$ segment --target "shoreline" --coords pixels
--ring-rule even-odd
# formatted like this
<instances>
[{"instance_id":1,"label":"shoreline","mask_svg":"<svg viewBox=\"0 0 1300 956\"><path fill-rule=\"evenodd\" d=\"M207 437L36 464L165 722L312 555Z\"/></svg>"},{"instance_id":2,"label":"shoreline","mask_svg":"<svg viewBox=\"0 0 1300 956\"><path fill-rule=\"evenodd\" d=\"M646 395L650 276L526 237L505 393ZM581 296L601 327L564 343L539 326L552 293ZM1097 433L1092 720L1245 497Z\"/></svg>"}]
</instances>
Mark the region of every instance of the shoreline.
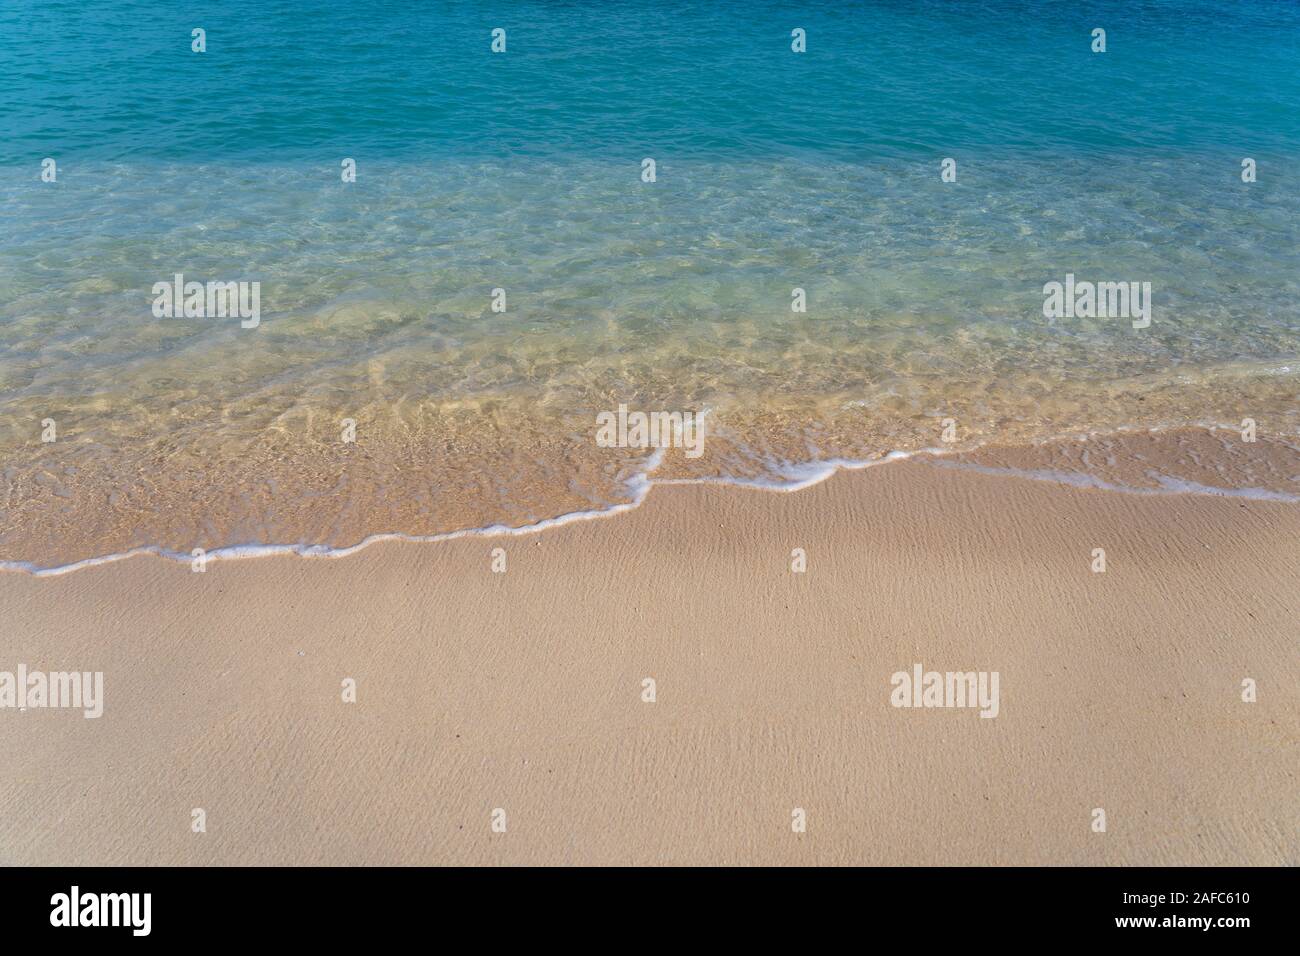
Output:
<instances>
[{"instance_id":1,"label":"shoreline","mask_svg":"<svg viewBox=\"0 0 1300 956\"><path fill-rule=\"evenodd\" d=\"M1184 439L1238 432L1232 425L1216 424L1155 429L1123 428L1010 445L989 442L970 448L922 448L912 451L893 450L872 459L823 459L789 464L787 480L728 477L654 477L666 454L663 449L651 449L643 469L622 482L630 500L601 508L568 512L518 526L495 524L427 534L386 531L372 533L349 545L262 543L225 544L205 551L203 562L292 555L305 558L345 558L383 541L434 543L467 537L484 538L537 534L572 522L615 517L641 507L654 487L705 485L793 493L818 485L840 473L859 471L876 466L912 460L932 466L980 472L991 476L1032 480L1122 494L1187 494L1300 503L1300 474L1291 475L1294 490L1250 487L1222 487L1175 480L1168 486L1150 488L1106 481L1089 471L1072 473L1035 470L1030 467L999 467L981 463L986 456L1008 453L1023 462L1036 452L1056 448L1081 448L1098 441L1124 442L1145 439L1168 445ZM29 561L0 559L0 573L24 573L39 577L53 577L146 554L189 565L195 556L153 544L56 565L39 565ZM1244 450L1246 458L1292 458L1300 466L1300 445L1277 437L1265 441L1259 450ZM1300 435L1286 437L1300 442Z\"/></svg>"},{"instance_id":2,"label":"shoreline","mask_svg":"<svg viewBox=\"0 0 1300 956\"><path fill-rule=\"evenodd\" d=\"M0 710L0 744L20 769L0 786L0 863L463 863L1298 864L1300 694L1294 650L1300 575L1300 510L1280 502L1183 495L1125 495L902 462L838 474L796 495L703 485L667 485L616 522L574 521L540 536L378 544L343 561L226 561L196 575L177 562L127 560L62 576L0 575L0 613L9 624L11 665L104 672L104 715ZM918 664L927 670L1000 672L999 713L891 707L890 676ZM1258 701L1240 700L1243 678L1258 682ZM1108 551L1104 574L1089 568L1096 546ZM807 571L791 572L792 548L805 549ZM343 679L356 680L356 703L339 699ZM206 810L206 833L191 832L193 809ZM806 811L807 832L791 832L793 809ZM1091 830L1093 809L1106 809L1107 832ZM490 829L495 809L507 811L507 832ZM505 573L492 572L495 547L509 556ZM645 677L656 680L657 700L643 702Z\"/></svg>"}]
</instances>

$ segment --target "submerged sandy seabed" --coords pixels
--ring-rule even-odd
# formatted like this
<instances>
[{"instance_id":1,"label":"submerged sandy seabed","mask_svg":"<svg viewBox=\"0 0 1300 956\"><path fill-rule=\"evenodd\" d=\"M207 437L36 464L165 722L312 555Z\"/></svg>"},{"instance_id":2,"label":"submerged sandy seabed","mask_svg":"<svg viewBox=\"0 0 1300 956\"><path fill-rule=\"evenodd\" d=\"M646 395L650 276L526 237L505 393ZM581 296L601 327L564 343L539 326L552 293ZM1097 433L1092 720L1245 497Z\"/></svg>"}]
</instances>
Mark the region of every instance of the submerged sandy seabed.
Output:
<instances>
[{"instance_id":1,"label":"submerged sandy seabed","mask_svg":"<svg viewBox=\"0 0 1300 956\"><path fill-rule=\"evenodd\" d=\"M1120 493L987 473L991 470L1058 471L1082 455L1083 445L1051 451L991 451L957 469L913 459L841 474L792 495L711 485L655 485L640 507L607 520L580 521L528 536L380 543L339 561L279 557L213 562L199 575L181 563L145 555L52 578L0 573L0 611L7 637L0 667L104 672L104 711L97 720L69 710L0 710L0 749L13 759L0 784L0 863L517 863L1300 864L1299 506L1257 497ZM999 712L891 707L891 676L919 664L927 670L999 672ZM1170 457L1169 442L1136 434L1121 461ZM206 811L206 833L191 831L195 807ZM791 572L794 549L806 552L807 571ZM356 680L356 703L341 699L345 679ZM1255 682L1257 701L1242 701L1244 680ZM804 811L806 832L791 830L794 810ZM505 811L506 832L492 831L495 810ZM1094 832L1095 810L1106 811L1106 832Z\"/></svg>"},{"instance_id":2,"label":"submerged sandy seabed","mask_svg":"<svg viewBox=\"0 0 1300 956\"><path fill-rule=\"evenodd\" d=\"M81 432L71 411L55 419L57 442L40 442L36 432L7 452L0 482L0 568L54 569L142 548L182 554L253 545L346 550L376 535L436 536L498 527L525 528L576 514L621 510L639 502L651 482L713 481L793 488L825 476L838 464L857 466L929 452L962 462L1038 472L1082 484L1162 491L1198 487L1300 500L1300 396L1291 370L1269 375L1252 366L1197 377L1182 373L1099 385L1086 381L943 390L918 386L925 396L880 396L870 402L831 395L813 403L774 396L718 406L632 401L632 410L685 408L697 417L698 457L681 448L600 447L595 409L627 406L613 394L595 404L590 415L548 412L533 403L415 400L364 406L350 418L309 405L246 402L149 417L131 431L128 417L112 419L121 432Z\"/></svg>"}]
</instances>

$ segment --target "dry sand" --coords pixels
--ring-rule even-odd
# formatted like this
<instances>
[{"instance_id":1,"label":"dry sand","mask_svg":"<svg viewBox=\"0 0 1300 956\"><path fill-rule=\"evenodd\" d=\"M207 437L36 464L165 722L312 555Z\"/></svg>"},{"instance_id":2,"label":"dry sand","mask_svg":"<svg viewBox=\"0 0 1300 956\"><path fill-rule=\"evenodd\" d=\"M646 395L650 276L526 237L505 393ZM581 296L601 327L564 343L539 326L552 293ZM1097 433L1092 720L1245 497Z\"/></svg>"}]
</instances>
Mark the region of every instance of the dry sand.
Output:
<instances>
[{"instance_id":1,"label":"dry sand","mask_svg":"<svg viewBox=\"0 0 1300 956\"><path fill-rule=\"evenodd\" d=\"M8 864L494 863L1085 864L1299 864L1300 506L1200 496L1122 494L942 468L910 460L843 474L795 494L702 485L657 487L635 512L525 535L426 543L382 542L344 559L280 557L212 562L205 573L149 555L51 578L0 573L0 669L103 670L106 708L99 720L60 710L0 710L0 862ZM919 662L929 669L999 671L1000 714L984 720L973 710L892 708L890 676ZM807 573L791 573L791 549L807 549ZM507 572L490 571L494 547L507 549ZM1258 702L1241 701L1243 678L1258 682ZM191 832L192 808L206 810L206 833ZM357 680L357 703L342 701L343 679ZM506 833L491 831L493 808L506 810ZM1090 570L1096 547L1107 550L1106 573ZM806 811L807 832L792 832L792 809ZM642 702L643 678L655 679L657 701ZM1093 808L1106 810L1106 833L1093 832Z\"/></svg>"}]
</instances>

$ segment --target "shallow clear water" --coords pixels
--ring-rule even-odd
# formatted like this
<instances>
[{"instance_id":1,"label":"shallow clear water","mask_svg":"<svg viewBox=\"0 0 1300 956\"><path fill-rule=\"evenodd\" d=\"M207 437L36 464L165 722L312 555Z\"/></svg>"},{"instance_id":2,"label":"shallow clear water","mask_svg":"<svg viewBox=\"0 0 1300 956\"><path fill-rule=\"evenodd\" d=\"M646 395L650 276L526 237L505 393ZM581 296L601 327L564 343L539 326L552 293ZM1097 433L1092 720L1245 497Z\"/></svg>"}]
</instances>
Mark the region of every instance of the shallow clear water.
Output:
<instances>
[{"instance_id":1,"label":"shallow clear water","mask_svg":"<svg viewBox=\"0 0 1300 956\"><path fill-rule=\"evenodd\" d=\"M1300 179L1300 8L1293 4L1095 4L1074 11L1040 3L799 5L506 3L485 14L468 5L230 4L199 17L136 5L15 3L1 8L0 183L0 444L5 457L0 559L45 565L152 544L175 550L256 542L347 545L376 532L430 533L502 523L515 525L633 500L650 452L596 447L594 415L618 407L708 411L706 454L654 456L657 476L787 480L810 462L934 447L951 417L959 448L1109 430L1257 420L1264 435L1293 439L1300 424ZM261 324L248 330L233 318L155 318L152 288L180 271L187 279L260 282ZM1152 283L1152 325L1136 330L1127 318L1044 318L1043 284L1065 278ZM190 29L207 29L207 53L190 52ZM1107 29L1107 53L1089 52L1094 26ZM807 29L808 53L790 51L792 28ZM507 29L507 52L490 53L491 29ZM1242 157L1258 161L1258 182L1241 182ZM58 161L58 182L40 181L43 158ZM340 181L342 158L357 160L357 182ZM957 182L940 181L943 158L957 159ZM642 158L656 158L657 182L641 181ZM806 290L807 313L791 312L792 288ZM341 442L342 420L357 422L357 442ZM506 312L491 311L492 289L506 290ZM48 418L59 440L40 441Z\"/></svg>"}]
</instances>

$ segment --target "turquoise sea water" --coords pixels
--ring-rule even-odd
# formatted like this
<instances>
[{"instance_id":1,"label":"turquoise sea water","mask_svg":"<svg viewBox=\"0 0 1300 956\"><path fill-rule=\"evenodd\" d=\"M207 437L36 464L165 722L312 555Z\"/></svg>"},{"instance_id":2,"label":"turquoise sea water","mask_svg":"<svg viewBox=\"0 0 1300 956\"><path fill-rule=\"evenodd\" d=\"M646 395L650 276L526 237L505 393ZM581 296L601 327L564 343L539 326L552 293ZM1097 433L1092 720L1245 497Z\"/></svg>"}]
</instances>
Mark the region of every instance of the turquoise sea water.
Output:
<instances>
[{"instance_id":1,"label":"turquoise sea water","mask_svg":"<svg viewBox=\"0 0 1300 956\"><path fill-rule=\"evenodd\" d=\"M248 0L209 4L10 0L0 10L0 67L5 75L3 162L31 163L57 151L69 159L271 163L353 155L415 159L542 156L640 160L643 154L722 158L804 155L850 162L1002 150L1106 155L1133 149L1290 155L1298 144L1300 10L1294 2L1171 0L1160 2L1055 3L1045 0L967 2L791 3L666 2L322 3ZM790 32L798 26L808 31L808 54L791 55ZM490 30L507 30L506 54L489 55ZM190 54L190 31L207 30L208 53ZM1090 52L1090 31L1107 29L1107 53Z\"/></svg>"},{"instance_id":2,"label":"turquoise sea water","mask_svg":"<svg viewBox=\"0 0 1300 956\"><path fill-rule=\"evenodd\" d=\"M503 522L515 525L630 500L647 455L593 446L593 415L618 406L708 411L712 444L698 463L665 457L663 475L782 480L814 461L936 446L944 419L957 422L961 445L1254 418L1275 435L1295 436L1300 359L1300 5L1293 3L633 3L217 4L10 2L0 8L0 442L5 460L0 559L45 564L153 544L178 551L252 542L347 545L375 532L431 533ZM1044 318L1042 285L1066 278L1152 283L1153 324L1139 331L1125 318ZM151 288L180 271L187 279L260 282L262 322L154 317ZM357 422L357 444L339 445L342 420ZM808 312L791 312L792 288L806 290ZM191 52L192 29L206 30L207 52ZM340 180L342 159L356 160L357 182ZM506 52L491 53L492 29L506 30ZM957 181L940 180L942 159L956 159ZM791 51L793 29L806 30L807 53ZM1245 157L1257 161L1257 182L1241 181ZM1091 52L1095 27L1106 30L1106 53ZM644 158L656 160L656 182L641 181ZM491 311L494 288L506 290L506 312ZM57 181L40 180L45 158L56 160ZM59 440L40 441L48 419Z\"/></svg>"}]
</instances>

